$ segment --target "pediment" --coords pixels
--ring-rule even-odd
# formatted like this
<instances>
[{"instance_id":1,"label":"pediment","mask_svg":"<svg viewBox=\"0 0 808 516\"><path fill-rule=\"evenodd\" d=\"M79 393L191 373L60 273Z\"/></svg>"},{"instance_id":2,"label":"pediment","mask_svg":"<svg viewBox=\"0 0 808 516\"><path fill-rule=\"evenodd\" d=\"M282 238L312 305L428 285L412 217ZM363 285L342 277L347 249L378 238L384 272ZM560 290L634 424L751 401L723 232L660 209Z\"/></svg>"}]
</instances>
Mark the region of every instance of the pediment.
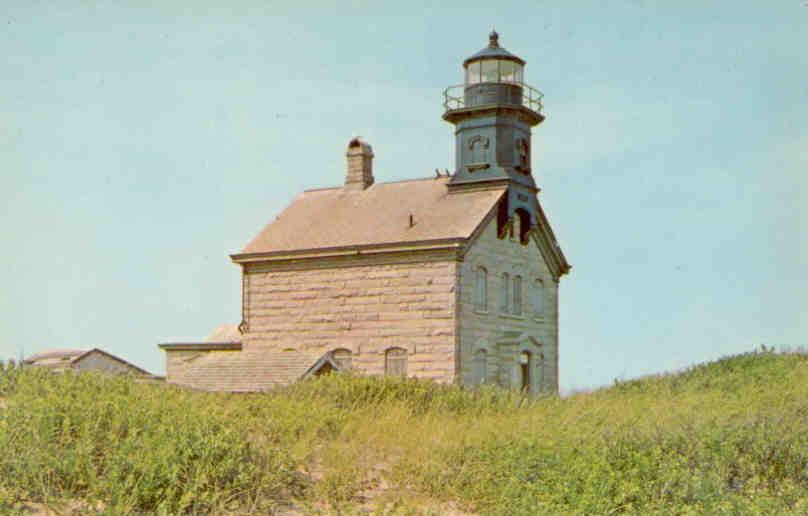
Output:
<instances>
[{"instance_id":1,"label":"pediment","mask_svg":"<svg viewBox=\"0 0 808 516\"><path fill-rule=\"evenodd\" d=\"M525 332L504 332L501 338L496 341L498 345L515 345L519 346L526 345L531 345L537 348L541 348L542 344L536 337Z\"/></svg>"}]
</instances>

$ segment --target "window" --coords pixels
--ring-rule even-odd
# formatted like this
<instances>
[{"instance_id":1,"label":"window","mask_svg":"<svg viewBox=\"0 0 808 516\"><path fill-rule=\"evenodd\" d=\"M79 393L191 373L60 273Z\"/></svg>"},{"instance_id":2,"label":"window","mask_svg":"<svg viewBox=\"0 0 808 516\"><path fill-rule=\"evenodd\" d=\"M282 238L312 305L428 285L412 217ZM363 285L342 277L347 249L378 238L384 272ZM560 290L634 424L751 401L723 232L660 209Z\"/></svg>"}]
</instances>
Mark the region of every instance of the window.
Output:
<instances>
[{"instance_id":1,"label":"window","mask_svg":"<svg viewBox=\"0 0 808 516\"><path fill-rule=\"evenodd\" d=\"M527 211L522 208L515 209L515 220L519 220L519 225L518 232L514 233L518 235L519 241L523 245L528 243L528 234L530 230L531 226L531 222L530 215Z\"/></svg>"},{"instance_id":2,"label":"window","mask_svg":"<svg viewBox=\"0 0 808 516\"><path fill-rule=\"evenodd\" d=\"M510 278L508 273L503 273L502 278L501 288L500 295L500 312L504 313L508 313L509 309L510 287Z\"/></svg>"},{"instance_id":3,"label":"window","mask_svg":"<svg viewBox=\"0 0 808 516\"><path fill-rule=\"evenodd\" d=\"M385 353L385 375L390 376L406 377L407 371L407 351L402 348L389 348Z\"/></svg>"},{"instance_id":4,"label":"window","mask_svg":"<svg viewBox=\"0 0 808 516\"><path fill-rule=\"evenodd\" d=\"M340 348L332 351L331 356L333 360L336 364L340 370L350 370L352 367L352 354L350 350L344 348Z\"/></svg>"},{"instance_id":5,"label":"window","mask_svg":"<svg viewBox=\"0 0 808 516\"><path fill-rule=\"evenodd\" d=\"M544 314L544 284L540 279L536 279L534 283L533 287L531 291L531 301L533 312L536 317L542 317Z\"/></svg>"},{"instance_id":6,"label":"window","mask_svg":"<svg viewBox=\"0 0 808 516\"><path fill-rule=\"evenodd\" d=\"M513 280L513 313L516 315L522 315L522 280L521 276L515 276Z\"/></svg>"},{"instance_id":7,"label":"window","mask_svg":"<svg viewBox=\"0 0 808 516\"><path fill-rule=\"evenodd\" d=\"M487 376L487 353L485 349L480 349L475 352L473 360L473 381L477 386L485 383Z\"/></svg>"},{"instance_id":8,"label":"window","mask_svg":"<svg viewBox=\"0 0 808 516\"><path fill-rule=\"evenodd\" d=\"M480 135L474 135L468 139L468 145L470 152L470 158L472 163L485 163L487 160L488 147L490 142L488 138Z\"/></svg>"},{"instance_id":9,"label":"window","mask_svg":"<svg viewBox=\"0 0 808 516\"><path fill-rule=\"evenodd\" d=\"M483 267L479 267L476 271L474 299L475 309L481 311L487 311L487 270Z\"/></svg>"}]
</instances>

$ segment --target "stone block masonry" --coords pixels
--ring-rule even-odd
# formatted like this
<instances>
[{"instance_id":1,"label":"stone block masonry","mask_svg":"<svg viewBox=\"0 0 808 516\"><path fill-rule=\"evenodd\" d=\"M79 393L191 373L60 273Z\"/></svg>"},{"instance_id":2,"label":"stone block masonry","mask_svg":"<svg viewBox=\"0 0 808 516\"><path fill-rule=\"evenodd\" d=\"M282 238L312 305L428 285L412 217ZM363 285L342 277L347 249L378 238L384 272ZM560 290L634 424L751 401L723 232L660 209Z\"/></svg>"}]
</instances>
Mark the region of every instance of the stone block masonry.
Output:
<instances>
[{"instance_id":1,"label":"stone block masonry","mask_svg":"<svg viewBox=\"0 0 808 516\"><path fill-rule=\"evenodd\" d=\"M455 353L456 261L418 261L413 258L406 263L376 263L371 259L355 259L325 267L322 260L318 261L319 268L285 267L270 263L246 264L244 270L245 306L243 315L248 327L243 339L245 350L269 349L279 351L290 349L321 353L343 348L351 351L353 367L362 373L385 374L385 352L393 347L407 349L407 375L450 383L455 377Z\"/></svg>"},{"instance_id":2,"label":"stone block masonry","mask_svg":"<svg viewBox=\"0 0 808 516\"><path fill-rule=\"evenodd\" d=\"M525 246L513 237L498 238L496 220L492 220L470 247L460 267L459 299L460 327L460 374L465 385L477 385L482 379L474 377L474 353L479 350L485 350L488 357L485 381L493 381L505 387L519 387L512 382L516 360L515 351L500 344L505 335L526 335L534 338L540 343L535 355L534 392L558 392L558 281L551 273L536 243L532 238ZM486 311L476 309L474 297L476 272L481 266L487 271L487 294ZM522 281L521 314L513 314L514 294L513 280L518 276ZM503 313L500 306L504 273L508 273L508 311ZM537 314L531 298L538 284L543 286L540 294L543 298L541 313Z\"/></svg>"}]
</instances>

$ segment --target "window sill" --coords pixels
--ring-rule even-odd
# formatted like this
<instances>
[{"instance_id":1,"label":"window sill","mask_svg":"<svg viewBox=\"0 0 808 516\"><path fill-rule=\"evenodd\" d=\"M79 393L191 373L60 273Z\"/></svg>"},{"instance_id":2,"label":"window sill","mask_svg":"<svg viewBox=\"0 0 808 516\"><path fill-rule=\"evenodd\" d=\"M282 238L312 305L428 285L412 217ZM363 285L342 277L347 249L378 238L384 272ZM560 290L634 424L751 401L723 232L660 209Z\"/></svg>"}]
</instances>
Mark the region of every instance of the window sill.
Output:
<instances>
[{"instance_id":1,"label":"window sill","mask_svg":"<svg viewBox=\"0 0 808 516\"><path fill-rule=\"evenodd\" d=\"M473 309L473 313L480 315L489 315L489 311L485 310L475 309Z\"/></svg>"},{"instance_id":2,"label":"window sill","mask_svg":"<svg viewBox=\"0 0 808 516\"><path fill-rule=\"evenodd\" d=\"M517 320L524 320L526 316L522 315L519 315L507 313L504 313L500 312L499 315L500 317Z\"/></svg>"}]
</instances>

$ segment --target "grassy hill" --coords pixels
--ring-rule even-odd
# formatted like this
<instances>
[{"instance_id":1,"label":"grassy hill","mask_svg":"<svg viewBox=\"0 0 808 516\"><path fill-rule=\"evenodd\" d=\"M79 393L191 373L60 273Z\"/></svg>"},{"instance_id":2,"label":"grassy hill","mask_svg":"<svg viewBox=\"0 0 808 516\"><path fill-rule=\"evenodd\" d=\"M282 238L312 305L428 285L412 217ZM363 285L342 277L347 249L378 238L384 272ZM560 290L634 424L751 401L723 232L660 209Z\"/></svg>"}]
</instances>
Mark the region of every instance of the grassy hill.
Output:
<instances>
[{"instance_id":1,"label":"grassy hill","mask_svg":"<svg viewBox=\"0 0 808 516\"><path fill-rule=\"evenodd\" d=\"M0 514L48 504L60 511L124 513L198 513L267 514L274 510L305 514L484 514L499 515L576 514L808 514L808 356L765 352L741 355L698 366L681 373L624 382L591 393L532 401L492 388L476 392L418 382L336 375L305 382L272 394L238 395L204 393L89 374L51 374L31 369L0 372L0 395L7 407L0 409Z\"/></svg>"}]
</instances>

